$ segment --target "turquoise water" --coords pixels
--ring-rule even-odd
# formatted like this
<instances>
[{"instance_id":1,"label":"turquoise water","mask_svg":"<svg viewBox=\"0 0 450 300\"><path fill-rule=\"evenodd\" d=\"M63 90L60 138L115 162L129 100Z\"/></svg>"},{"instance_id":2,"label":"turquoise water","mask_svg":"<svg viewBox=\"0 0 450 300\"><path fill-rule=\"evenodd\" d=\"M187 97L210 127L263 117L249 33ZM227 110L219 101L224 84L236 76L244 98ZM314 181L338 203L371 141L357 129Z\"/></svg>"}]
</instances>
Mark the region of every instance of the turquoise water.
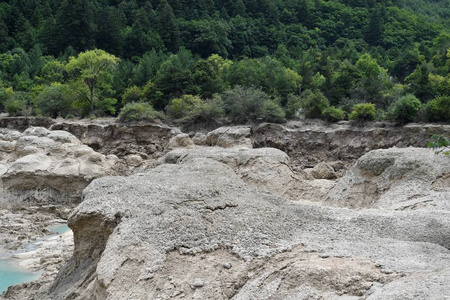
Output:
<instances>
[{"instance_id":1,"label":"turquoise water","mask_svg":"<svg viewBox=\"0 0 450 300\"><path fill-rule=\"evenodd\" d=\"M30 272L20 267L17 262L12 259L0 259L0 294L7 290L8 287L14 285L32 281L38 279L40 275L38 272Z\"/></svg>"},{"instance_id":2,"label":"turquoise water","mask_svg":"<svg viewBox=\"0 0 450 300\"><path fill-rule=\"evenodd\" d=\"M12 253L8 254L0 248L0 294L6 291L9 286L30 282L39 278L40 274L39 272L30 272L23 268L18 265L18 260L16 259L9 258ZM65 224L59 224L48 227L49 231L55 234L62 234L70 228ZM36 247L34 241L25 245L21 251L33 251ZM37 241L47 238L48 237L39 238Z\"/></svg>"},{"instance_id":3,"label":"turquoise water","mask_svg":"<svg viewBox=\"0 0 450 300\"><path fill-rule=\"evenodd\" d=\"M49 227L49 230L54 233L58 234L62 234L66 232L69 228L67 224L58 224L60 225L56 225Z\"/></svg>"}]
</instances>

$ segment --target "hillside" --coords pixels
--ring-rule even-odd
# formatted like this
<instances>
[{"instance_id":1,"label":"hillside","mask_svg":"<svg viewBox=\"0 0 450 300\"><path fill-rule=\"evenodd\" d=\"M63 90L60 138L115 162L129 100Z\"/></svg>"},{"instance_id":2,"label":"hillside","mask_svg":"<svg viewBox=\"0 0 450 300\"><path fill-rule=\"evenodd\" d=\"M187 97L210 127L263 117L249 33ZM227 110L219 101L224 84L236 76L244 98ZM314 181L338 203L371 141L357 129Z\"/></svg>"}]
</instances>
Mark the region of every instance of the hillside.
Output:
<instances>
[{"instance_id":1,"label":"hillside","mask_svg":"<svg viewBox=\"0 0 450 300\"><path fill-rule=\"evenodd\" d=\"M0 68L1 72L0 109L14 115L38 115L59 116L116 115L124 105L130 102L147 102L158 110L163 110L172 118L197 118L205 115L228 116L238 123L249 120L237 118L229 108L236 105L223 94L237 86L260 88L270 99L270 104L254 118L275 121L291 118L303 107L307 117L320 117L333 121L351 117L354 105L360 103L374 103L376 110L369 118L385 119L390 118L403 122L413 120L448 121L450 117L447 113L450 89L448 48L450 44L450 1L391 1L361 0L357 1L263 0L130 1L102 0L39 0L27 1L13 0L0 3ZM77 73L67 69L69 57L94 48L102 49L121 60L100 78L91 95ZM439 97L429 108L414 103L413 113L405 117L392 112L392 104L407 94L413 94L422 104ZM180 99L182 113L173 112L173 107L166 108L174 99ZM190 108L203 101L211 105L190 112ZM308 103L325 103L316 108L308 115ZM224 101L207 101L218 93ZM186 99L182 95L194 95L200 98Z\"/></svg>"}]
</instances>

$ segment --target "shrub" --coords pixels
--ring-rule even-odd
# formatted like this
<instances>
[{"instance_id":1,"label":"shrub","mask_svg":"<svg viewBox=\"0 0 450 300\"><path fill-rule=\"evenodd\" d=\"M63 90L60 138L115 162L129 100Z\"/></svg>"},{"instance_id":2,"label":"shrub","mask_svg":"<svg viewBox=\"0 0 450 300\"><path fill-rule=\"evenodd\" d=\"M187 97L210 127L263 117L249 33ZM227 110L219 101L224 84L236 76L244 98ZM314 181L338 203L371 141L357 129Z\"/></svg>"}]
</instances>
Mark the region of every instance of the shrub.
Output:
<instances>
[{"instance_id":1,"label":"shrub","mask_svg":"<svg viewBox=\"0 0 450 300\"><path fill-rule=\"evenodd\" d=\"M435 134L435 135L432 136L432 141L427 143L427 147L430 148L436 149L450 146L450 138L440 135ZM446 151L442 152L437 151L436 154L441 153L448 156L450 155L450 151Z\"/></svg>"},{"instance_id":2,"label":"shrub","mask_svg":"<svg viewBox=\"0 0 450 300\"><path fill-rule=\"evenodd\" d=\"M203 104L203 100L198 97L199 96L187 95L183 95L182 97L171 100L171 102L165 108L166 112L170 117L178 119L184 118L189 115L196 106L200 106Z\"/></svg>"},{"instance_id":3,"label":"shrub","mask_svg":"<svg viewBox=\"0 0 450 300\"><path fill-rule=\"evenodd\" d=\"M118 117L120 121L129 122L129 121L152 120L163 117L162 113L155 110L150 104L146 103L129 103L124 106L121 111Z\"/></svg>"},{"instance_id":4,"label":"shrub","mask_svg":"<svg viewBox=\"0 0 450 300\"><path fill-rule=\"evenodd\" d=\"M66 115L73 112L72 105L72 100L70 96L70 91L68 86L60 84L56 84L45 88L37 97L35 101L36 106L43 115L48 116L55 118L59 115Z\"/></svg>"},{"instance_id":5,"label":"shrub","mask_svg":"<svg viewBox=\"0 0 450 300\"><path fill-rule=\"evenodd\" d=\"M306 118L321 118L324 110L330 106L330 104L328 100L325 95L321 92L320 91L318 92L311 92L307 93L307 96L302 100L301 105L304 114Z\"/></svg>"},{"instance_id":6,"label":"shrub","mask_svg":"<svg viewBox=\"0 0 450 300\"><path fill-rule=\"evenodd\" d=\"M229 90L221 94L223 100L225 105L225 112L234 122L243 123L250 121L263 120L271 108L273 109L277 103L271 104L267 104L265 116L263 112L263 107L267 101L272 101L270 97L265 93L262 90L251 87L247 88L240 86L236 86L231 90Z\"/></svg>"},{"instance_id":7,"label":"shrub","mask_svg":"<svg viewBox=\"0 0 450 300\"><path fill-rule=\"evenodd\" d=\"M29 112L27 108L27 105L30 101L28 93L24 92L15 92L13 96L6 101L5 106L5 111L11 116L29 115Z\"/></svg>"},{"instance_id":8,"label":"shrub","mask_svg":"<svg viewBox=\"0 0 450 300\"><path fill-rule=\"evenodd\" d=\"M0 110L2 110L5 108L5 104L8 100L12 98L14 94L12 87L8 87L8 88L1 87L0 90Z\"/></svg>"},{"instance_id":9,"label":"shrub","mask_svg":"<svg viewBox=\"0 0 450 300\"><path fill-rule=\"evenodd\" d=\"M375 118L376 112L375 105L372 103L360 103L353 106L352 111L349 116L350 119L354 120L363 121L367 121L374 120Z\"/></svg>"},{"instance_id":10,"label":"shrub","mask_svg":"<svg viewBox=\"0 0 450 300\"><path fill-rule=\"evenodd\" d=\"M422 104L418 98L411 94L399 98L396 102L394 102L390 110L389 114L391 119L401 123L405 123L410 122L415 120L418 113L422 105Z\"/></svg>"},{"instance_id":11,"label":"shrub","mask_svg":"<svg viewBox=\"0 0 450 300\"><path fill-rule=\"evenodd\" d=\"M212 99L208 99L195 104L186 114L185 118L183 119L190 120L212 121L224 116L224 105L222 99L219 95L215 95Z\"/></svg>"},{"instance_id":12,"label":"shrub","mask_svg":"<svg viewBox=\"0 0 450 300\"><path fill-rule=\"evenodd\" d=\"M136 86L132 86L126 90L122 96L122 103L124 104L141 101L141 100L143 96L143 92Z\"/></svg>"},{"instance_id":13,"label":"shrub","mask_svg":"<svg viewBox=\"0 0 450 300\"><path fill-rule=\"evenodd\" d=\"M437 122L446 122L450 121L450 96L440 96L430 101L426 104L425 111L425 117L428 121Z\"/></svg>"},{"instance_id":14,"label":"shrub","mask_svg":"<svg viewBox=\"0 0 450 300\"><path fill-rule=\"evenodd\" d=\"M264 101L261 112L261 116L263 121L278 123L284 122L285 120L285 115L286 115L284 111L279 104L272 100L270 100L265 102Z\"/></svg>"},{"instance_id":15,"label":"shrub","mask_svg":"<svg viewBox=\"0 0 450 300\"><path fill-rule=\"evenodd\" d=\"M290 93L287 97L287 99L285 109L285 113L287 118L293 118L297 117L300 111L301 107L301 105L299 97L295 95L291 94Z\"/></svg>"},{"instance_id":16,"label":"shrub","mask_svg":"<svg viewBox=\"0 0 450 300\"><path fill-rule=\"evenodd\" d=\"M345 111L339 108L333 107L335 106L331 106L326 108L325 108L322 113L324 119L330 122L337 122L345 119Z\"/></svg>"}]
</instances>

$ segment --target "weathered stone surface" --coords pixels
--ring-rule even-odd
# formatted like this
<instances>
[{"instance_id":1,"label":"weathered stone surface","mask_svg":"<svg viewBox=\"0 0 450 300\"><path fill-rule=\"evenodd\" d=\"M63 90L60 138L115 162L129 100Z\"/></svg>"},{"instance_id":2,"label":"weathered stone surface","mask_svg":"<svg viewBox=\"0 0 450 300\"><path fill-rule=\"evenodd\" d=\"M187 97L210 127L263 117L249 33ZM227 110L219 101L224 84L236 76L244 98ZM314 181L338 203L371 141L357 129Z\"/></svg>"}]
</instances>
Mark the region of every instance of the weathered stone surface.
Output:
<instances>
[{"instance_id":1,"label":"weathered stone surface","mask_svg":"<svg viewBox=\"0 0 450 300\"><path fill-rule=\"evenodd\" d=\"M188 134L182 133L180 133L170 139L166 147L167 150L172 150L178 148L191 148L196 147L194 143L191 139Z\"/></svg>"},{"instance_id":2,"label":"weathered stone surface","mask_svg":"<svg viewBox=\"0 0 450 300\"><path fill-rule=\"evenodd\" d=\"M226 148L235 147L240 147L253 148L253 144L251 138L251 126L234 126L232 127L221 127L215 130L208 133L206 140L207 145L212 146L217 146Z\"/></svg>"},{"instance_id":3,"label":"weathered stone surface","mask_svg":"<svg viewBox=\"0 0 450 300\"><path fill-rule=\"evenodd\" d=\"M201 157L191 157L176 164L163 164L145 174L136 174L129 177L105 177L93 181L84 191L84 200L75 210L69 220L69 226L74 230L75 248L73 258L60 272L52 288L40 299L171 299L179 296L188 299L321 299L357 298L390 299L393 290L404 299L415 299L420 287L421 299L442 299L450 285L446 271L450 268L450 213L445 211L407 211L369 210L359 211L304 204L285 200L247 186L231 168L215 160ZM233 268L223 268L224 263L230 263Z\"/></svg>"},{"instance_id":4,"label":"weathered stone surface","mask_svg":"<svg viewBox=\"0 0 450 300\"><path fill-rule=\"evenodd\" d=\"M52 125L49 129L66 131L73 134L83 143L104 154L114 154L121 158L131 154L136 154L145 157L158 158L163 154L168 143L171 137L181 133L179 129L171 127L161 123L147 123L125 124L118 123L113 119L91 121L85 120L59 122Z\"/></svg>"},{"instance_id":5,"label":"weathered stone surface","mask_svg":"<svg viewBox=\"0 0 450 300\"><path fill-rule=\"evenodd\" d=\"M291 121L284 125L264 123L253 128L251 137L256 148L265 147L273 147L281 150L288 154L295 169L302 169L313 166L320 162L342 161L346 163L348 168L360 157L372 150L396 147L402 148L410 146L417 147L424 147L434 134L441 134L450 137L450 125L434 124L409 124L401 127L388 123L366 123L362 127L348 122L326 125L322 122L308 120L306 121Z\"/></svg>"},{"instance_id":6,"label":"weathered stone surface","mask_svg":"<svg viewBox=\"0 0 450 300\"><path fill-rule=\"evenodd\" d=\"M372 151L361 157L353 167L338 183L329 193L326 203L333 205L344 206L354 208L364 208L371 207L383 209L406 210L428 209L433 210L450 210L450 182L449 178L450 172L450 159L444 155L436 155L434 150L418 148L394 148L390 149Z\"/></svg>"},{"instance_id":7,"label":"weathered stone surface","mask_svg":"<svg viewBox=\"0 0 450 300\"><path fill-rule=\"evenodd\" d=\"M203 146L207 145L207 136L204 134L200 132L196 132L192 139L192 140L196 145Z\"/></svg>"},{"instance_id":8,"label":"weathered stone surface","mask_svg":"<svg viewBox=\"0 0 450 300\"><path fill-rule=\"evenodd\" d=\"M319 163L315 167L310 170L310 174L316 179L336 179L337 177L335 171L332 167L327 164L323 162Z\"/></svg>"},{"instance_id":9,"label":"weathered stone surface","mask_svg":"<svg viewBox=\"0 0 450 300\"><path fill-rule=\"evenodd\" d=\"M22 133L8 129L0 129L0 144L4 145L0 150L0 169L2 174L0 185L0 205L7 206L41 204L39 205L49 204L72 205L80 201L82 191L93 179L107 175L114 175L123 167L117 157L107 157L82 144L77 138L68 132L60 131L53 131L40 127L30 127Z\"/></svg>"},{"instance_id":10,"label":"weathered stone surface","mask_svg":"<svg viewBox=\"0 0 450 300\"><path fill-rule=\"evenodd\" d=\"M271 148L251 149L243 148L199 147L195 149L177 149L168 153L157 161L157 165L166 163L173 164L180 164L198 158L208 158L228 165L247 183L266 191L279 195L286 195L295 185L300 184L298 175L293 172L289 166L289 158L285 153L277 149Z\"/></svg>"},{"instance_id":11,"label":"weathered stone surface","mask_svg":"<svg viewBox=\"0 0 450 300\"><path fill-rule=\"evenodd\" d=\"M126 161L127 165L132 167L136 167L140 166L143 162L143 160L141 156L139 155L130 155L126 157Z\"/></svg>"}]
</instances>

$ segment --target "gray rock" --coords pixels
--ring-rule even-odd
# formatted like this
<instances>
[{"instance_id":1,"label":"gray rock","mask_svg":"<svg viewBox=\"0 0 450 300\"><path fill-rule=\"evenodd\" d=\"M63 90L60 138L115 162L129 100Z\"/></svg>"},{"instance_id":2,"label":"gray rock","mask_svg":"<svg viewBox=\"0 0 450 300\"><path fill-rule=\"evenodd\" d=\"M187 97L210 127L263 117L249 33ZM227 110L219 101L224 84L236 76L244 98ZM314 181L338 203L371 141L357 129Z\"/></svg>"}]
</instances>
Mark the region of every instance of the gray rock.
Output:
<instances>
[{"instance_id":1,"label":"gray rock","mask_svg":"<svg viewBox=\"0 0 450 300\"><path fill-rule=\"evenodd\" d=\"M128 165L132 167L136 167L140 166L143 162L143 160L141 156L139 155L129 155L128 157L127 155L126 161L127 165Z\"/></svg>"},{"instance_id":2,"label":"gray rock","mask_svg":"<svg viewBox=\"0 0 450 300\"><path fill-rule=\"evenodd\" d=\"M235 126L233 127L221 127L215 130L208 133L206 139L206 144L210 146L217 146L226 148L237 147L253 148L251 137L251 126Z\"/></svg>"},{"instance_id":3,"label":"gray rock","mask_svg":"<svg viewBox=\"0 0 450 300\"><path fill-rule=\"evenodd\" d=\"M322 162L318 164L311 170L311 175L316 179L336 179L337 177L335 172L333 168L327 164L323 162Z\"/></svg>"},{"instance_id":4,"label":"gray rock","mask_svg":"<svg viewBox=\"0 0 450 300\"><path fill-rule=\"evenodd\" d=\"M80 201L82 190L95 178L107 175L116 175L120 164L117 158L107 157L84 145L70 133L59 131L54 132L40 127L30 127L22 134L2 128L0 139L0 145L8 145L8 147L0 147L0 164L3 175L0 180L0 206L33 205L57 204L72 205ZM11 151L11 145L15 145L15 150ZM1 138L7 139L2 141Z\"/></svg>"},{"instance_id":5,"label":"gray rock","mask_svg":"<svg viewBox=\"0 0 450 300\"><path fill-rule=\"evenodd\" d=\"M75 249L72 259L60 272L53 286L43 299L64 299L70 295L74 299L98 298L103 299L168 299L177 291L183 290L185 299L355 299L359 298L388 299L400 286L402 291L395 294L404 299L413 299L420 289L420 299L442 299L450 285L446 271L450 268L450 212L443 211L394 211L371 210L357 211L291 202L248 186L225 164L203 157L192 157L177 164L163 164L145 174L136 174L129 177L105 177L93 181L84 191L84 200L72 213L68 223L75 235ZM190 289L197 278L207 278L208 283L199 289ZM138 280L141 275L152 273L152 279ZM234 267L225 271L220 265L231 263ZM394 271L387 275L380 267ZM318 253L326 253L328 257L321 258Z\"/></svg>"},{"instance_id":6,"label":"gray rock","mask_svg":"<svg viewBox=\"0 0 450 300\"><path fill-rule=\"evenodd\" d=\"M196 145L203 146L207 145L207 136L204 134L200 132L196 132L192 139L192 140Z\"/></svg>"},{"instance_id":7,"label":"gray rock","mask_svg":"<svg viewBox=\"0 0 450 300\"><path fill-rule=\"evenodd\" d=\"M371 207L383 209L404 210L428 209L433 210L450 210L450 202L445 199L450 199L450 159L444 155L436 155L432 149L412 148L394 148L383 150L375 150L361 157L353 167L328 194L327 204L342 206L354 208L364 208Z\"/></svg>"},{"instance_id":8,"label":"gray rock","mask_svg":"<svg viewBox=\"0 0 450 300\"><path fill-rule=\"evenodd\" d=\"M170 139L166 147L167 150L172 150L178 148L191 148L196 147L194 143L191 139L188 134L182 133L180 133Z\"/></svg>"}]
</instances>

